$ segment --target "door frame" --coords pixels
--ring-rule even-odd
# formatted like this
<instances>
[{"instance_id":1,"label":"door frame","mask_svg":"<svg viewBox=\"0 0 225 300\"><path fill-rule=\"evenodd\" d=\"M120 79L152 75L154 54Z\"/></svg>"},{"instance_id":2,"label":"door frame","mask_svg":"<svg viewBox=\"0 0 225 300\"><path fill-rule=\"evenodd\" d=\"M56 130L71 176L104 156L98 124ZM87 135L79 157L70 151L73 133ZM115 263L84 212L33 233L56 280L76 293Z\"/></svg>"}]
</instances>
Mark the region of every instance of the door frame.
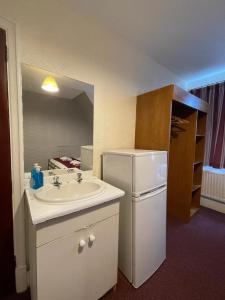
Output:
<instances>
[{"instance_id":1,"label":"door frame","mask_svg":"<svg viewBox=\"0 0 225 300\"><path fill-rule=\"evenodd\" d=\"M13 232L14 246L14 252L16 260L15 279L16 277L16 288L17 292L24 292L27 288L27 269L26 264L25 241L24 203L23 199L24 189L24 168L23 145L23 124L22 103L21 68L19 40L19 33L16 24L0 16L0 27L6 31L6 40L8 51L7 76L8 74L8 92L9 110L10 132L11 154L11 166L12 188L13 223L14 228Z\"/></svg>"}]
</instances>

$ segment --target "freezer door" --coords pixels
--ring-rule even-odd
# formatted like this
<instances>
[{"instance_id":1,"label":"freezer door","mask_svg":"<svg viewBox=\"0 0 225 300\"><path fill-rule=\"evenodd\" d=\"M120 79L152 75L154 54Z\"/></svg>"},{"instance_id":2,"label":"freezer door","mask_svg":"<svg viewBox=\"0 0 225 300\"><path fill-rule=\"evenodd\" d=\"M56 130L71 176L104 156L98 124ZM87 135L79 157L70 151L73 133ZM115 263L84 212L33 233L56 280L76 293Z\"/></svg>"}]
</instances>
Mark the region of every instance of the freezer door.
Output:
<instances>
[{"instance_id":1,"label":"freezer door","mask_svg":"<svg viewBox=\"0 0 225 300\"><path fill-rule=\"evenodd\" d=\"M146 195L138 199L133 199L133 271L133 286L137 288L141 285L156 271L166 258L166 198L167 193L166 188L162 188L152 193Z\"/></svg>"},{"instance_id":2,"label":"freezer door","mask_svg":"<svg viewBox=\"0 0 225 300\"><path fill-rule=\"evenodd\" d=\"M125 191L126 194L132 195L132 177L133 163L132 156L116 155L108 153L103 155L103 180L112 185Z\"/></svg>"},{"instance_id":3,"label":"freezer door","mask_svg":"<svg viewBox=\"0 0 225 300\"><path fill-rule=\"evenodd\" d=\"M159 151L157 152L153 152L148 155L140 156L134 156L133 159L133 195L138 196L143 193L150 191L160 186L167 184L167 152L163 151Z\"/></svg>"}]
</instances>

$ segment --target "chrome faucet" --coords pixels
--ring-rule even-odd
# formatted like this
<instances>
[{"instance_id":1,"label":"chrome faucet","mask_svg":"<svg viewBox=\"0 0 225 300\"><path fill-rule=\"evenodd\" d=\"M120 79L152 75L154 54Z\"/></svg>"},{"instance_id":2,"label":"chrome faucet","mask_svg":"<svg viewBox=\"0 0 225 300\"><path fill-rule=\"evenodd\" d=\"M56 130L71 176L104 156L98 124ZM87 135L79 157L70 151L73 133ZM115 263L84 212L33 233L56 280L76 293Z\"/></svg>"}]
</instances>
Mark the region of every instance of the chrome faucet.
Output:
<instances>
[{"instance_id":1,"label":"chrome faucet","mask_svg":"<svg viewBox=\"0 0 225 300\"><path fill-rule=\"evenodd\" d=\"M56 174L52 171L48 171L48 175L51 176L55 175Z\"/></svg>"},{"instance_id":2,"label":"chrome faucet","mask_svg":"<svg viewBox=\"0 0 225 300\"><path fill-rule=\"evenodd\" d=\"M59 188L62 183L62 182L59 181L59 177L57 176L58 177L54 176L53 179L53 185Z\"/></svg>"},{"instance_id":3,"label":"chrome faucet","mask_svg":"<svg viewBox=\"0 0 225 300\"><path fill-rule=\"evenodd\" d=\"M77 173L77 182L80 183L82 182L83 178L82 177L82 173Z\"/></svg>"}]
</instances>

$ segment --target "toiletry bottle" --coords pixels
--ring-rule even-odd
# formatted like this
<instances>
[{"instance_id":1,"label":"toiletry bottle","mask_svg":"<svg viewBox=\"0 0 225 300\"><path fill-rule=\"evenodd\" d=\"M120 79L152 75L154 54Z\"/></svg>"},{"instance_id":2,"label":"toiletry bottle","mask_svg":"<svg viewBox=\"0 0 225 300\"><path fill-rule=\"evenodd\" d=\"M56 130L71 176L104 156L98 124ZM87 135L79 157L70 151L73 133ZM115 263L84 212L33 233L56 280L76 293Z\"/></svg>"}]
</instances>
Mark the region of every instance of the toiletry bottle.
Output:
<instances>
[{"instance_id":1,"label":"toiletry bottle","mask_svg":"<svg viewBox=\"0 0 225 300\"><path fill-rule=\"evenodd\" d=\"M41 168L40 166L39 179L39 188L43 186L44 184L44 175L42 171L41 172Z\"/></svg>"},{"instance_id":2,"label":"toiletry bottle","mask_svg":"<svg viewBox=\"0 0 225 300\"><path fill-rule=\"evenodd\" d=\"M38 171L39 173L38 169L38 165L33 173L33 183L32 188L34 189L38 189L39 185L38 180L39 182L39 178Z\"/></svg>"},{"instance_id":3,"label":"toiletry bottle","mask_svg":"<svg viewBox=\"0 0 225 300\"><path fill-rule=\"evenodd\" d=\"M38 163L34 163L36 164L33 164L31 171L31 176L30 185L32 189L34 185L34 176L36 172L36 168L38 167Z\"/></svg>"},{"instance_id":4,"label":"toiletry bottle","mask_svg":"<svg viewBox=\"0 0 225 300\"><path fill-rule=\"evenodd\" d=\"M32 178L32 174L36 171L36 167L38 167L38 163L34 163L31 170L31 176Z\"/></svg>"},{"instance_id":5,"label":"toiletry bottle","mask_svg":"<svg viewBox=\"0 0 225 300\"><path fill-rule=\"evenodd\" d=\"M34 177L34 182L33 189L38 189L43 186L43 172L41 172L41 167L39 166L36 167L36 172L34 174L33 179Z\"/></svg>"}]
</instances>

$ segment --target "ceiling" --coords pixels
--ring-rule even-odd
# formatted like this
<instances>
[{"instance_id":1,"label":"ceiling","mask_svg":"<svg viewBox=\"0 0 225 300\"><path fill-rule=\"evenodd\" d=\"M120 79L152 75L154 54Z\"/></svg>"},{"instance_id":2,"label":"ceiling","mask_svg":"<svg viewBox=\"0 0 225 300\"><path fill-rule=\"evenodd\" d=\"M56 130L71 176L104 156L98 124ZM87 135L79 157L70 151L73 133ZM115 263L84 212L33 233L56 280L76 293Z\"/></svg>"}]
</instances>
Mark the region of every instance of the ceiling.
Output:
<instances>
[{"instance_id":1,"label":"ceiling","mask_svg":"<svg viewBox=\"0 0 225 300\"><path fill-rule=\"evenodd\" d=\"M22 64L22 86L24 91L28 91L37 93L50 95L61 98L68 99L73 99L79 95L85 92L93 104L94 98L94 88L92 85L60 75L54 74L48 71L31 66L26 64ZM55 93L51 93L44 91L41 87L43 81L45 77L50 75L53 76L56 80L59 87L59 92Z\"/></svg>"},{"instance_id":2,"label":"ceiling","mask_svg":"<svg viewBox=\"0 0 225 300\"><path fill-rule=\"evenodd\" d=\"M101 23L122 36L138 47L148 55L186 81L190 81L196 78L225 70L225 0L124 0L73 0L74 7L80 7L85 13L90 15Z\"/></svg>"}]
</instances>

